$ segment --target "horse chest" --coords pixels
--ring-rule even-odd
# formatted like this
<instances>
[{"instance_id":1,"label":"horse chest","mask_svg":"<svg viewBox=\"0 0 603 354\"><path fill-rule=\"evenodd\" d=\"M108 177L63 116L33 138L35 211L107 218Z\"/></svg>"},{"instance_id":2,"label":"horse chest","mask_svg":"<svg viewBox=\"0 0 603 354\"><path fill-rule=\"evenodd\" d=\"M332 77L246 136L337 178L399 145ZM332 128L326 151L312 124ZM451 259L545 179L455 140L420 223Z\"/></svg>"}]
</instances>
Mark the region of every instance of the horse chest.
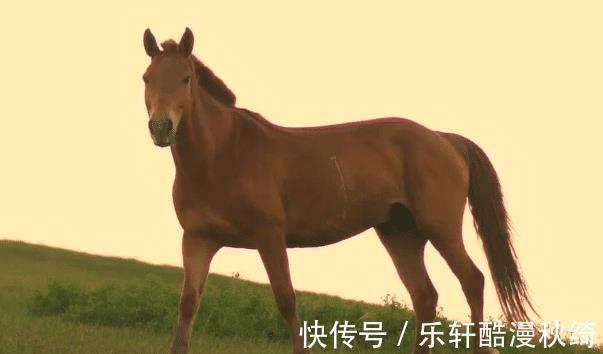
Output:
<instances>
[{"instance_id":1,"label":"horse chest","mask_svg":"<svg viewBox=\"0 0 603 354\"><path fill-rule=\"evenodd\" d=\"M176 207L176 213L179 221L184 231L207 234L212 234L217 233L222 234L227 233L231 233L232 225L226 220L221 217L210 209L203 207L194 207L180 208Z\"/></svg>"}]
</instances>

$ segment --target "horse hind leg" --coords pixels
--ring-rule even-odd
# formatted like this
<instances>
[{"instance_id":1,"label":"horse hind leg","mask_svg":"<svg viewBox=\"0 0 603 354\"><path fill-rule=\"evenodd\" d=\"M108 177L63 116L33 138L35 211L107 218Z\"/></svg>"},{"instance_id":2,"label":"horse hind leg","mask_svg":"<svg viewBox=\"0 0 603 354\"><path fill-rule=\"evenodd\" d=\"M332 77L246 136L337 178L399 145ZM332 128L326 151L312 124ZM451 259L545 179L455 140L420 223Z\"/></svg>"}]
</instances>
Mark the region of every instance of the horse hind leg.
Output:
<instances>
[{"instance_id":1,"label":"horse hind leg","mask_svg":"<svg viewBox=\"0 0 603 354\"><path fill-rule=\"evenodd\" d=\"M469 256L463 243L462 232L462 217L464 208L451 208L449 204L447 208L432 208L429 213L419 214L417 221L417 229L426 236L435 248L442 256L459 281L471 312L471 321L473 325L475 336L472 345L473 353L499 353L495 349L479 347L479 323L483 321L484 285L484 276Z\"/></svg>"},{"instance_id":2,"label":"horse hind leg","mask_svg":"<svg viewBox=\"0 0 603 354\"><path fill-rule=\"evenodd\" d=\"M484 285L484 278L483 274L476 266L467 253L463 243L461 234L459 231L456 235L449 238L435 239L431 240L433 245L443 257L459 281L471 311L471 321L473 325L475 336L472 345L473 349L473 353L499 353L495 349L479 347L479 323L483 321Z\"/></svg>"},{"instance_id":3,"label":"horse hind leg","mask_svg":"<svg viewBox=\"0 0 603 354\"><path fill-rule=\"evenodd\" d=\"M421 324L431 322L435 319L438 294L429 277L424 261L424 251L427 239L420 235L415 227L410 212L402 205L393 205L390 211L391 220L375 227L378 236L392 259L401 280L407 289L410 295L417 322L414 349L414 354L429 353L427 345L421 346L422 339L420 336Z\"/></svg>"}]
</instances>

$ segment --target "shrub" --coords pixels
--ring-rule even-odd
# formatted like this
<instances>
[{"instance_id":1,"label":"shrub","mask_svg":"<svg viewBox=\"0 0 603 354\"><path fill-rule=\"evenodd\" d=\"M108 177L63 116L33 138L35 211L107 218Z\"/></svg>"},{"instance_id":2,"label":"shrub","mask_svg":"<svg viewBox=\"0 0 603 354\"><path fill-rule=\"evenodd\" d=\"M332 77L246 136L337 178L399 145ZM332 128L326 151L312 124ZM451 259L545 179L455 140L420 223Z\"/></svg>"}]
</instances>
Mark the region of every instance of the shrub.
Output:
<instances>
[{"instance_id":1,"label":"shrub","mask_svg":"<svg viewBox=\"0 0 603 354\"><path fill-rule=\"evenodd\" d=\"M34 315L58 315L66 320L99 325L116 326L141 327L156 331L166 332L171 330L176 322L179 297L178 291L157 281L148 279L139 285L130 284L124 285L108 284L89 291L84 291L73 285L54 282L49 284L46 292L37 291L30 302L30 313ZM219 337L240 337L263 338L279 340L288 338L288 332L284 321L279 313L269 288L251 284L224 282L217 279L206 286L195 325L195 334L207 334ZM399 302L391 301L385 306L371 305L358 302L342 303L331 298L317 295L299 294L297 303L301 321L305 320L312 325L316 319L329 332L336 321L342 324L346 320L360 331L365 321L378 321L383 323L383 330L388 333L388 340L396 340L405 321L410 321L406 333L413 333L415 324L411 314ZM363 341L356 341L357 345L364 346Z\"/></svg>"},{"instance_id":2,"label":"shrub","mask_svg":"<svg viewBox=\"0 0 603 354\"><path fill-rule=\"evenodd\" d=\"M158 330L170 330L175 322L177 312L178 294L154 281L149 280L140 285L133 285L121 286L114 284L103 286L86 293L74 285L51 282L46 293L39 291L35 293L30 303L29 312L35 315L61 315L67 320L94 324L114 326L140 326Z\"/></svg>"},{"instance_id":3,"label":"shrub","mask_svg":"<svg viewBox=\"0 0 603 354\"><path fill-rule=\"evenodd\" d=\"M53 282L48 285L47 293L45 294L38 290L34 294L28 309L29 313L35 315L56 315L65 313L67 311L73 306L84 301L86 296L78 286L70 284L62 284L55 282Z\"/></svg>"}]
</instances>

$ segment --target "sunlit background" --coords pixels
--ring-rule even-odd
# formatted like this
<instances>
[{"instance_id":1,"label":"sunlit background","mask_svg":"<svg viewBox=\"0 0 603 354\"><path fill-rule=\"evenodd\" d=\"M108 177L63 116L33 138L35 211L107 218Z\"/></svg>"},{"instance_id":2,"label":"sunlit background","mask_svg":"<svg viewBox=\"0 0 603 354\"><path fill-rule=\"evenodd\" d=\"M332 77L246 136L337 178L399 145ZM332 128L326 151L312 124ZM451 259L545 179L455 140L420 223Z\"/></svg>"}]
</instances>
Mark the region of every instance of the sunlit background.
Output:
<instances>
[{"instance_id":1,"label":"sunlit background","mask_svg":"<svg viewBox=\"0 0 603 354\"><path fill-rule=\"evenodd\" d=\"M147 131L141 76L149 61L142 47L142 32L149 26L159 40L180 37L186 25L197 35L194 52L223 79L238 96L238 105L257 111L277 124L295 126L319 125L384 116L404 116L437 130L458 132L478 142L489 155L499 173L514 226L516 247L535 302L545 320L595 320L599 334L603 320L600 283L602 264L601 202L603 198L601 156L603 67L601 2L508 1L504 2L352 2L348 1L160 2L105 2L97 3L52 1L39 3L15 2L3 6L0 16L0 90L2 119L0 146L0 237L107 255L135 258L152 263L180 265L180 228L172 207L171 190L174 168L169 150L154 147ZM372 230L330 247L290 251L293 281L296 288L378 303L387 292L409 301L390 260ZM469 311L457 281L437 253L430 246L426 260L445 315L466 321ZM223 249L213 263L211 271L228 275L238 271L244 279L268 282L258 254L249 250ZM473 259L486 274L486 260L467 216L464 236ZM486 315L498 316L500 312L491 280L486 287Z\"/></svg>"}]
</instances>

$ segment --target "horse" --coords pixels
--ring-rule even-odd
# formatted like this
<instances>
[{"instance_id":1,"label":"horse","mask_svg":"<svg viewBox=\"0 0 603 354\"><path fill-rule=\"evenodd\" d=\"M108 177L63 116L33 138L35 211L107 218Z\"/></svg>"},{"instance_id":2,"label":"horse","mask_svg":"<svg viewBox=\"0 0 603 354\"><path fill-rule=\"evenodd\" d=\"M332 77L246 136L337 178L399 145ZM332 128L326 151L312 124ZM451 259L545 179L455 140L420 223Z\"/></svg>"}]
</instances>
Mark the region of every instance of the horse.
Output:
<instances>
[{"instance_id":1,"label":"horse","mask_svg":"<svg viewBox=\"0 0 603 354\"><path fill-rule=\"evenodd\" d=\"M484 151L472 141L460 135L434 131L408 119L383 118L317 127L294 128L275 125L255 112L236 106L236 96L216 75L193 54L194 35L187 27L179 42L170 39L161 43L161 50L152 32L147 28L143 37L145 52L152 59L143 76L149 131L155 145L170 148L175 166L175 175L172 193L176 215L182 228L183 281L178 310L178 320L170 353L187 353L190 345L191 330L212 258L221 247L257 249L266 269L277 306L287 325L295 354L310 353L303 345L286 250L292 247L316 247L336 243L373 227L392 260L400 279L410 295L416 318L414 353L427 353L430 349L421 344L421 327L435 319L438 294L428 275L424 260L424 250L428 240L445 260L459 281L469 306L476 334L472 347L474 354L494 351L478 347L479 330L476 325L483 320L484 276L468 255L462 240L462 220L467 199L474 219L474 225L481 239L503 314L508 321L529 320L528 311L533 308L511 239L509 221L496 171Z\"/></svg>"}]
</instances>

